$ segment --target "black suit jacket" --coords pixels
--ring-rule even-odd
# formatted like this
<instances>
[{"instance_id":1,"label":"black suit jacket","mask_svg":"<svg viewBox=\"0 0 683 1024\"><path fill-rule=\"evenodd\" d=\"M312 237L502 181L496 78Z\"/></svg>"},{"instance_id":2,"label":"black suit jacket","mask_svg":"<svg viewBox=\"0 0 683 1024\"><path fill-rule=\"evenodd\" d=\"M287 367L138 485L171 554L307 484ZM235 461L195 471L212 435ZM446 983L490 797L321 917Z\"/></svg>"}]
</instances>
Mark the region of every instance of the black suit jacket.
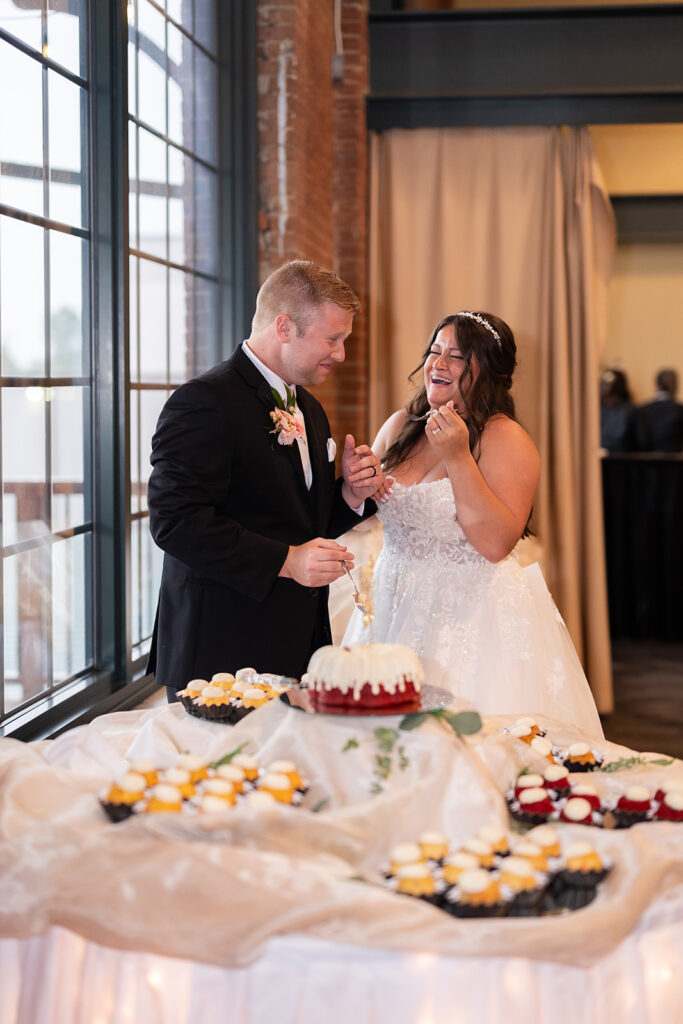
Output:
<instances>
[{"instance_id":1,"label":"black suit jacket","mask_svg":"<svg viewBox=\"0 0 683 1024\"><path fill-rule=\"evenodd\" d=\"M656 399L641 406L639 410L641 421L642 438L641 447L645 451L666 452L681 452L683 448L683 404L679 403L672 399Z\"/></svg>"},{"instance_id":2,"label":"black suit jacket","mask_svg":"<svg viewBox=\"0 0 683 1024\"><path fill-rule=\"evenodd\" d=\"M162 411L152 443L152 470L148 492L151 532L156 544L165 551L160 593L148 667L160 684L181 688L192 678L210 678L213 673L251 665L258 670L300 676L315 648L331 641L327 604L327 588L308 588L278 576L291 545L299 545L319 536L336 537L360 521L344 501L326 448L331 429L321 404L300 386L296 398L304 416L313 476L312 488L307 490L297 443L287 446L277 443L269 413L276 406L268 383L240 347L231 358L174 391ZM375 511L374 503L366 502L365 517Z\"/></svg>"}]
</instances>

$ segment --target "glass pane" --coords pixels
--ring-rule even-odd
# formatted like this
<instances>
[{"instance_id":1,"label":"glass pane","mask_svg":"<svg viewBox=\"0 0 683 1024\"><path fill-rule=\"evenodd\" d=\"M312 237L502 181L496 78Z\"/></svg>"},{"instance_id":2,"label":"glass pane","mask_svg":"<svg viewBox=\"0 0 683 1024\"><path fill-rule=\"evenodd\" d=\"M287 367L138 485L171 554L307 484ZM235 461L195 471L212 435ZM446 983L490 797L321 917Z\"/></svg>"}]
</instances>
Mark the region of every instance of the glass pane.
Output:
<instances>
[{"instance_id":1,"label":"glass pane","mask_svg":"<svg viewBox=\"0 0 683 1024\"><path fill-rule=\"evenodd\" d=\"M192 33L193 29L193 0L166 0L166 9L169 16L184 27L188 32Z\"/></svg>"},{"instance_id":2,"label":"glass pane","mask_svg":"<svg viewBox=\"0 0 683 1024\"><path fill-rule=\"evenodd\" d=\"M169 124L168 133L170 138L192 150L194 144L193 85L193 56L194 46L186 36L169 24L169 78L168 82Z\"/></svg>"},{"instance_id":3,"label":"glass pane","mask_svg":"<svg viewBox=\"0 0 683 1024\"><path fill-rule=\"evenodd\" d=\"M52 613L53 679L56 684L88 668L91 662L91 651L90 630L87 597L90 593L89 566L91 560L89 553L91 538L88 533L59 541L52 545Z\"/></svg>"},{"instance_id":4,"label":"glass pane","mask_svg":"<svg viewBox=\"0 0 683 1024\"><path fill-rule=\"evenodd\" d=\"M87 73L87 65L85 49L86 37L86 0L68 0L68 5L62 0L48 0L47 23L47 33L48 55L50 59L60 64L75 74L86 77ZM81 50L81 40L84 46Z\"/></svg>"},{"instance_id":5,"label":"glass pane","mask_svg":"<svg viewBox=\"0 0 683 1024\"><path fill-rule=\"evenodd\" d=\"M169 203L169 260L174 263L181 264L186 264L185 239L185 206L182 198L170 198Z\"/></svg>"},{"instance_id":6,"label":"glass pane","mask_svg":"<svg viewBox=\"0 0 683 1024\"><path fill-rule=\"evenodd\" d=\"M196 204L195 249L195 265L198 270L208 274L215 274L217 263L217 221L216 217L217 201L217 188L216 173L207 169L203 165L195 163L194 169L195 177Z\"/></svg>"},{"instance_id":7,"label":"glass pane","mask_svg":"<svg viewBox=\"0 0 683 1024\"><path fill-rule=\"evenodd\" d=\"M83 223L84 206L81 129L82 107L85 103L83 89L51 70L48 74L49 153L50 184L49 188L50 218L80 227Z\"/></svg>"},{"instance_id":8,"label":"glass pane","mask_svg":"<svg viewBox=\"0 0 683 1024\"><path fill-rule=\"evenodd\" d=\"M195 333L192 350L193 358L193 364L189 376L200 373L214 365L217 357L217 285L213 282L198 278L194 278L194 329Z\"/></svg>"},{"instance_id":9,"label":"glass pane","mask_svg":"<svg viewBox=\"0 0 683 1024\"><path fill-rule=\"evenodd\" d=\"M15 0L0 0L0 27L11 33L19 39L41 52L42 47L41 3L36 3L30 6L24 5L18 6ZM2 57L0 57L0 66L2 63Z\"/></svg>"},{"instance_id":10,"label":"glass pane","mask_svg":"<svg viewBox=\"0 0 683 1024\"><path fill-rule=\"evenodd\" d=\"M43 152L42 123L43 111L42 88L42 68L38 62L22 53L5 41L0 39L0 202L28 212L44 215L43 190Z\"/></svg>"},{"instance_id":11,"label":"glass pane","mask_svg":"<svg viewBox=\"0 0 683 1024\"><path fill-rule=\"evenodd\" d=\"M35 387L3 388L2 403L3 519L4 523L3 539L5 545L45 536L50 532L46 498L46 455L45 450L47 393L44 388Z\"/></svg>"},{"instance_id":12,"label":"glass pane","mask_svg":"<svg viewBox=\"0 0 683 1024\"><path fill-rule=\"evenodd\" d=\"M141 487L140 506L143 510L147 508L147 484L151 471L150 458L152 438L155 432L159 416L169 394L167 390L150 390L140 392L140 483Z\"/></svg>"},{"instance_id":13,"label":"glass pane","mask_svg":"<svg viewBox=\"0 0 683 1024\"><path fill-rule=\"evenodd\" d=\"M140 260L139 300L140 308L140 380L160 382L167 380L167 267L145 260Z\"/></svg>"},{"instance_id":14,"label":"glass pane","mask_svg":"<svg viewBox=\"0 0 683 1024\"><path fill-rule=\"evenodd\" d=\"M130 113L137 117L138 100L137 97L137 66L136 59L137 49L133 41L128 43L127 52L128 84L128 108Z\"/></svg>"},{"instance_id":15,"label":"glass pane","mask_svg":"<svg viewBox=\"0 0 683 1024\"><path fill-rule=\"evenodd\" d=\"M170 379L175 383L182 383L191 376L188 346L187 325L190 321L191 310L189 306L188 275L180 271L172 269L169 274L169 304L170 308L169 325L170 357Z\"/></svg>"},{"instance_id":16,"label":"glass pane","mask_svg":"<svg viewBox=\"0 0 683 1024\"><path fill-rule=\"evenodd\" d=\"M44 273L44 229L5 216L0 218L0 330L2 349L2 373L6 376L43 376L45 372Z\"/></svg>"},{"instance_id":17,"label":"glass pane","mask_svg":"<svg viewBox=\"0 0 683 1024\"><path fill-rule=\"evenodd\" d=\"M195 48L195 108L198 113L196 120L196 137L194 151L200 157L214 166L217 164L216 155L216 122L215 113L217 105L217 86L215 62L206 56L202 51Z\"/></svg>"},{"instance_id":18,"label":"glass pane","mask_svg":"<svg viewBox=\"0 0 683 1024\"><path fill-rule=\"evenodd\" d=\"M129 263L129 366L130 380L139 381L138 333L138 266L139 262L136 257L131 257Z\"/></svg>"},{"instance_id":19,"label":"glass pane","mask_svg":"<svg viewBox=\"0 0 683 1024\"><path fill-rule=\"evenodd\" d=\"M139 457L140 453L139 434L139 399L140 391L131 389L130 398L130 477L131 499L131 514L140 510L140 476Z\"/></svg>"},{"instance_id":20,"label":"glass pane","mask_svg":"<svg viewBox=\"0 0 683 1024\"><path fill-rule=\"evenodd\" d=\"M139 42L138 77L139 116L141 120L165 135L167 130L166 111L166 85L165 18L145 0L140 0L138 11L138 38Z\"/></svg>"},{"instance_id":21,"label":"glass pane","mask_svg":"<svg viewBox=\"0 0 683 1024\"><path fill-rule=\"evenodd\" d=\"M129 247L139 249L138 228L138 201L137 196L138 190L137 167L137 127L131 122L129 126L129 219L128 227L129 233Z\"/></svg>"},{"instance_id":22,"label":"glass pane","mask_svg":"<svg viewBox=\"0 0 683 1024\"><path fill-rule=\"evenodd\" d=\"M86 436L90 434L89 424L90 391L87 387L66 387L51 388L50 412L51 416L52 493L52 531L56 532L81 525L85 519L85 452Z\"/></svg>"},{"instance_id":23,"label":"glass pane","mask_svg":"<svg viewBox=\"0 0 683 1024\"><path fill-rule=\"evenodd\" d=\"M163 259L167 259L167 240L168 236L167 213L167 201L165 197L157 195L141 194L139 198L139 230L140 236L139 245L140 251Z\"/></svg>"},{"instance_id":24,"label":"glass pane","mask_svg":"<svg viewBox=\"0 0 683 1024\"><path fill-rule=\"evenodd\" d=\"M139 191L139 246L142 251L167 259L167 171L167 145L149 132L140 129L138 134L139 154Z\"/></svg>"},{"instance_id":25,"label":"glass pane","mask_svg":"<svg viewBox=\"0 0 683 1024\"><path fill-rule=\"evenodd\" d=\"M4 665L6 682L6 711L9 711L39 693L50 684L50 672L49 653L51 649L50 629L51 625L50 605L51 561L50 544L5 558L3 568L3 592L5 619Z\"/></svg>"},{"instance_id":26,"label":"glass pane","mask_svg":"<svg viewBox=\"0 0 683 1024\"><path fill-rule=\"evenodd\" d=\"M88 243L75 236L52 230L49 235L50 255L50 286L51 375L58 377L82 376L87 373L89 364L83 320L83 304L84 286L87 295L87 282L83 279L87 272L87 261Z\"/></svg>"},{"instance_id":27,"label":"glass pane","mask_svg":"<svg viewBox=\"0 0 683 1024\"><path fill-rule=\"evenodd\" d=\"M195 0L195 25L194 36L202 45L212 53L216 53L216 9L215 0Z\"/></svg>"}]
</instances>

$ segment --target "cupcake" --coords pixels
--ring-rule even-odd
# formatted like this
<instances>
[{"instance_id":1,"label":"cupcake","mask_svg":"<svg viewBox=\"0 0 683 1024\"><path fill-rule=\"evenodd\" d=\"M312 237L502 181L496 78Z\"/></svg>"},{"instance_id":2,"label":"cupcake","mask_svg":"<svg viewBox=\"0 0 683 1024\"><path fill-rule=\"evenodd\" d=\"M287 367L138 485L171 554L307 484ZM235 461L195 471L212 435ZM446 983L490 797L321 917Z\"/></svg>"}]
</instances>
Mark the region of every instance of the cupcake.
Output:
<instances>
[{"instance_id":1,"label":"cupcake","mask_svg":"<svg viewBox=\"0 0 683 1024\"><path fill-rule=\"evenodd\" d=\"M236 754L229 763L239 768L243 771L245 780L252 782L255 781L258 775L258 762L254 756L245 754Z\"/></svg>"},{"instance_id":2,"label":"cupcake","mask_svg":"<svg viewBox=\"0 0 683 1024\"><path fill-rule=\"evenodd\" d=\"M220 672L213 675L210 681L212 685L216 685L227 691L229 691L235 681L235 676L231 673Z\"/></svg>"},{"instance_id":3,"label":"cupcake","mask_svg":"<svg viewBox=\"0 0 683 1024\"><path fill-rule=\"evenodd\" d=\"M571 796L587 800L593 810L599 811L601 808L601 799L598 791L596 787L589 783L576 783L571 790Z\"/></svg>"},{"instance_id":4,"label":"cupcake","mask_svg":"<svg viewBox=\"0 0 683 1024\"><path fill-rule=\"evenodd\" d=\"M502 916L506 909L498 881L493 878L489 872L480 868L463 872L460 877L457 886L453 887L447 895L445 905L448 910L456 916L463 917L473 917Z\"/></svg>"},{"instance_id":5,"label":"cupcake","mask_svg":"<svg viewBox=\"0 0 683 1024\"><path fill-rule=\"evenodd\" d=\"M503 892L507 889L511 892L509 914L513 916L529 916L535 914L547 884L547 877L535 871L528 859L512 856L507 858L501 872L499 881Z\"/></svg>"},{"instance_id":6,"label":"cupcake","mask_svg":"<svg viewBox=\"0 0 683 1024\"><path fill-rule=\"evenodd\" d=\"M210 795L218 798L230 805L236 805L236 799L233 785L227 780L220 778L207 779L202 789L202 796Z\"/></svg>"},{"instance_id":7,"label":"cupcake","mask_svg":"<svg viewBox=\"0 0 683 1024\"><path fill-rule=\"evenodd\" d=\"M574 910L579 909L589 904L595 898L598 884L605 876L609 869L589 842L580 841L572 844L566 849L565 866L555 877L552 884L553 899L558 906Z\"/></svg>"},{"instance_id":8,"label":"cupcake","mask_svg":"<svg viewBox=\"0 0 683 1024\"><path fill-rule=\"evenodd\" d=\"M442 833L435 831L426 831L419 837L418 842L423 858L427 860L441 861L448 856L449 850L449 844L447 839Z\"/></svg>"},{"instance_id":9,"label":"cupcake","mask_svg":"<svg viewBox=\"0 0 683 1024\"><path fill-rule=\"evenodd\" d=\"M478 838L490 845L495 855L505 858L509 853L509 845L507 835L504 829L496 823L488 823L481 827L477 835Z\"/></svg>"},{"instance_id":10,"label":"cupcake","mask_svg":"<svg viewBox=\"0 0 683 1024\"><path fill-rule=\"evenodd\" d=\"M160 775L160 782L177 788L184 799L190 799L195 793L195 787L191 780L190 772L182 768L168 769Z\"/></svg>"},{"instance_id":11,"label":"cupcake","mask_svg":"<svg viewBox=\"0 0 683 1024\"><path fill-rule=\"evenodd\" d=\"M246 794L245 802L245 806L255 811L271 809L276 805L276 801L270 792L258 790L253 790Z\"/></svg>"},{"instance_id":12,"label":"cupcake","mask_svg":"<svg viewBox=\"0 0 683 1024\"><path fill-rule=\"evenodd\" d=\"M520 820L536 824L544 822L552 813L554 809L547 790L542 787L532 787L521 791L519 797L519 810L516 815Z\"/></svg>"},{"instance_id":13,"label":"cupcake","mask_svg":"<svg viewBox=\"0 0 683 1024\"><path fill-rule=\"evenodd\" d=\"M539 844L528 840L522 840L513 847L512 854L514 858L522 859L528 862L534 870L546 873L548 869L547 858L546 854Z\"/></svg>"},{"instance_id":14,"label":"cupcake","mask_svg":"<svg viewBox=\"0 0 683 1024\"><path fill-rule=\"evenodd\" d=\"M143 776L145 781L146 786L152 786L158 783L158 774L154 761L147 759L137 759L130 764L130 770Z\"/></svg>"},{"instance_id":15,"label":"cupcake","mask_svg":"<svg viewBox=\"0 0 683 1024\"><path fill-rule=\"evenodd\" d=\"M543 783L546 789L554 791L558 796L568 793L571 787L569 776L567 769L562 765L553 764L548 766L543 773Z\"/></svg>"},{"instance_id":16,"label":"cupcake","mask_svg":"<svg viewBox=\"0 0 683 1024\"><path fill-rule=\"evenodd\" d=\"M571 772L591 771L598 767L602 762L602 758L598 758L586 743L582 742L578 742L571 745L568 749L563 761L564 766Z\"/></svg>"},{"instance_id":17,"label":"cupcake","mask_svg":"<svg viewBox=\"0 0 683 1024\"><path fill-rule=\"evenodd\" d=\"M258 786L259 790L270 793L277 802L287 804L291 804L293 799L294 790L288 777L282 773L268 772L261 779Z\"/></svg>"},{"instance_id":18,"label":"cupcake","mask_svg":"<svg viewBox=\"0 0 683 1024\"><path fill-rule=\"evenodd\" d=\"M650 792L645 786L635 785L627 788L623 796L621 796L612 812L618 828L625 828L637 823L648 820L651 815L652 807Z\"/></svg>"},{"instance_id":19,"label":"cupcake","mask_svg":"<svg viewBox=\"0 0 683 1024\"><path fill-rule=\"evenodd\" d=\"M252 667L239 668L235 673L235 679L239 682L252 682L258 674L256 670Z\"/></svg>"},{"instance_id":20,"label":"cupcake","mask_svg":"<svg viewBox=\"0 0 683 1024\"><path fill-rule=\"evenodd\" d=\"M146 813L177 813L181 811L183 799L181 792L175 785L161 783L152 788L144 809Z\"/></svg>"},{"instance_id":21,"label":"cupcake","mask_svg":"<svg viewBox=\"0 0 683 1024\"><path fill-rule=\"evenodd\" d=\"M183 754L179 756L176 767L180 769L185 770L189 773L190 780L193 784L207 778L208 775L206 761L200 755L187 754Z\"/></svg>"},{"instance_id":22,"label":"cupcake","mask_svg":"<svg viewBox=\"0 0 683 1024\"><path fill-rule=\"evenodd\" d=\"M545 730L541 727L533 716L523 716L518 718L515 724L518 726L527 727L530 729L534 737L539 736L545 736Z\"/></svg>"},{"instance_id":23,"label":"cupcake","mask_svg":"<svg viewBox=\"0 0 683 1024\"><path fill-rule=\"evenodd\" d=\"M530 745L537 734L533 731L531 726L523 724L516 724L510 728L509 733L512 737L518 739L527 744Z\"/></svg>"},{"instance_id":24,"label":"cupcake","mask_svg":"<svg viewBox=\"0 0 683 1024\"><path fill-rule=\"evenodd\" d=\"M461 849L465 852L472 854L476 857L481 868L492 869L494 865L494 853L491 845L479 838L475 837L467 840Z\"/></svg>"},{"instance_id":25,"label":"cupcake","mask_svg":"<svg viewBox=\"0 0 683 1024\"><path fill-rule=\"evenodd\" d=\"M529 830L526 837L530 841L540 847L546 858L556 858L560 856L561 852L561 847L557 831L552 825L542 824Z\"/></svg>"},{"instance_id":26,"label":"cupcake","mask_svg":"<svg viewBox=\"0 0 683 1024\"><path fill-rule=\"evenodd\" d=\"M437 902L436 882L428 867L425 863L415 863L402 866L396 873L396 892L403 894L422 898L432 902Z\"/></svg>"},{"instance_id":27,"label":"cupcake","mask_svg":"<svg viewBox=\"0 0 683 1024\"><path fill-rule=\"evenodd\" d=\"M112 821L117 822L129 817L133 812L133 805L137 803L143 799L146 786L145 778L142 774L128 770L109 789L106 795L100 801L103 808Z\"/></svg>"},{"instance_id":28,"label":"cupcake","mask_svg":"<svg viewBox=\"0 0 683 1024\"><path fill-rule=\"evenodd\" d=\"M267 693L260 687L252 686L244 690L242 697L242 707L246 709L256 709L266 704L270 699Z\"/></svg>"},{"instance_id":29,"label":"cupcake","mask_svg":"<svg viewBox=\"0 0 683 1024\"><path fill-rule=\"evenodd\" d=\"M668 780L657 788L654 798L656 802L661 802L667 792L672 791L681 792L683 789L683 783L675 781L670 781ZM134 770L133 766L130 767Z\"/></svg>"},{"instance_id":30,"label":"cupcake","mask_svg":"<svg viewBox=\"0 0 683 1024\"><path fill-rule=\"evenodd\" d=\"M231 783L236 794L241 794L244 790L245 774L242 768L233 763L221 765L216 769L215 777L222 779Z\"/></svg>"},{"instance_id":31,"label":"cupcake","mask_svg":"<svg viewBox=\"0 0 683 1024\"><path fill-rule=\"evenodd\" d=\"M413 842L397 844L390 852L388 874L391 875L396 875L401 867L408 865L422 862L423 858L421 850L418 844Z\"/></svg>"},{"instance_id":32,"label":"cupcake","mask_svg":"<svg viewBox=\"0 0 683 1024\"><path fill-rule=\"evenodd\" d=\"M531 788L542 787L544 781L543 776L537 773L526 773L528 774L521 775L517 778L514 789L514 795L516 799L519 799L520 794L523 790Z\"/></svg>"},{"instance_id":33,"label":"cupcake","mask_svg":"<svg viewBox=\"0 0 683 1024\"><path fill-rule=\"evenodd\" d=\"M306 788L302 779L293 762L288 760L279 760L271 763L267 768L267 772L271 772L286 775L290 782L292 788L297 789L302 791Z\"/></svg>"},{"instance_id":34,"label":"cupcake","mask_svg":"<svg viewBox=\"0 0 683 1024\"><path fill-rule=\"evenodd\" d=\"M232 709L229 693L216 685L210 684L205 686L200 695L193 700L189 709L194 715L210 720L219 720L226 719L231 715Z\"/></svg>"},{"instance_id":35,"label":"cupcake","mask_svg":"<svg viewBox=\"0 0 683 1024\"><path fill-rule=\"evenodd\" d=\"M470 871L479 868L479 859L473 854L462 851L460 851L444 859L442 870L442 875L445 882L450 885L456 884L464 871Z\"/></svg>"},{"instance_id":36,"label":"cupcake","mask_svg":"<svg viewBox=\"0 0 683 1024\"><path fill-rule=\"evenodd\" d=\"M655 814L657 820L673 821L678 822L683 821L683 790L668 789L663 795Z\"/></svg>"},{"instance_id":37,"label":"cupcake","mask_svg":"<svg viewBox=\"0 0 683 1024\"><path fill-rule=\"evenodd\" d=\"M219 796L209 793L205 793L200 799L198 806L199 811L206 813L223 815L229 811L231 805L229 801Z\"/></svg>"},{"instance_id":38,"label":"cupcake","mask_svg":"<svg viewBox=\"0 0 683 1024\"><path fill-rule=\"evenodd\" d=\"M565 805L560 812L560 820L563 821L578 824L593 824L593 810L589 801L581 797L573 797L568 799Z\"/></svg>"},{"instance_id":39,"label":"cupcake","mask_svg":"<svg viewBox=\"0 0 683 1024\"><path fill-rule=\"evenodd\" d=\"M547 738L540 736L535 736L530 743L531 750L543 757L551 763L554 763L552 743Z\"/></svg>"},{"instance_id":40,"label":"cupcake","mask_svg":"<svg viewBox=\"0 0 683 1024\"><path fill-rule=\"evenodd\" d=\"M193 701L200 696L202 692L210 683L204 679L192 679L183 690L177 691L176 695L179 699L180 703L189 711L192 707Z\"/></svg>"}]
</instances>

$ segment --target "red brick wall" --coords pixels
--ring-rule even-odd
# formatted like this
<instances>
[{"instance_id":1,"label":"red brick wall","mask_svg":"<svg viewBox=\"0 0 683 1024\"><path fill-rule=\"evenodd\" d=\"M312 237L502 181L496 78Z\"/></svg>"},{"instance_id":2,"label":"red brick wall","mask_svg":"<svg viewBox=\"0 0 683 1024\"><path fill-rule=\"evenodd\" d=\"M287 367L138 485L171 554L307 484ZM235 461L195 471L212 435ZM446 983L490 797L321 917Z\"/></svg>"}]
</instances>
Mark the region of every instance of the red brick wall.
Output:
<instances>
[{"instance_id":1,"label":"red brick wall","mask_svg":"<svg viewBox=\"0 0 683 1024\"><path fill-rule=\"evenodd\" d=\"M315 392L326 408L338 444L349 431L359 440L368 441L367 376L367 138L365 112L367 81L367 0L342 0L343 82L332 84L332 58L335 50L334 27L334 0L258 0L259 248L260 280L288 258L309 258L334 270L356 290L364 309L348 342L346 362L333 370L326 384Z\"/></svg>"}]
</instances>

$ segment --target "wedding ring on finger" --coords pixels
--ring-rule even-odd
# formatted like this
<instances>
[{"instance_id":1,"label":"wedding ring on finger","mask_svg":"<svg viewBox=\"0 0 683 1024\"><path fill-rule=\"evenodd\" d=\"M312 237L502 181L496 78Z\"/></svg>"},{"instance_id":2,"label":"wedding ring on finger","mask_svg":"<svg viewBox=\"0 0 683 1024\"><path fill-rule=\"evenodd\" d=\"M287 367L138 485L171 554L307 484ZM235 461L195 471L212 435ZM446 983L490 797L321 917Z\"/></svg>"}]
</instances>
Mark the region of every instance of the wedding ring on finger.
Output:
<instances>
[{"instance_id":1,"label":"wedding ring on finger","mask_svg":"<svg viewBox=\"0 0 683 1024\"><path fill-rule=\"evenodd\" d=\"M432 434L433 432L434 434L441 431L441 430L440 426L436 425L435 425L432 430Z\"/></svg>"},{"instance_id":2,"label":"wedding ring on finger","mask_svg":"<svg viewBox=\"0 0 683 1024\"><path fill-rule=\"evenodd\" d=\"M372 477L375 477L377 473L376 465L375 467L374 465L371 467L372 471Z\"/></svg>"}]
</instances>

